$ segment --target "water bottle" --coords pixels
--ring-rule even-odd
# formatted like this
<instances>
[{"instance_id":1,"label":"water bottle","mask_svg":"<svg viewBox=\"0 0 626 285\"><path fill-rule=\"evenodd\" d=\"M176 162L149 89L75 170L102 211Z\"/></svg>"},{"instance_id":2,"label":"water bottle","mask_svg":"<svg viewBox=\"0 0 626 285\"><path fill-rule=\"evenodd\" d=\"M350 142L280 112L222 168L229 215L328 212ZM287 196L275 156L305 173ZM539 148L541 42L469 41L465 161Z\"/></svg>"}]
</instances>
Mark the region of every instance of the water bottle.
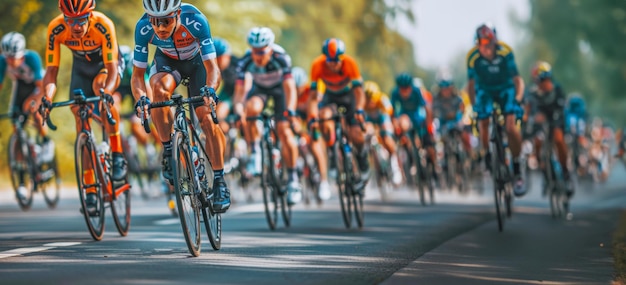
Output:
<instances>
[{"instance_id":1,"label":"water bottle","mask_svg":"<svg viewBox=\"0 0 626 285\"><path fill-rule=\"evenodd\" d=\"M109 167L110 167L108 158L109 154L110 148L107 142L103 141L103 143L102 141L97 149L97 152L104 170L106 172L108 172Z\"/></svg>"},{"instance_id":2,"label":"water bottle","mask_svg":"<svg viewBox=\"0 0 626 285\"><path fill-rule=\"evenodd\" d=\"M281 163L281 154L279 150L275 148L273 148L272 151L272 159L274 163L274 166L276 170L280 170L282 166Z\"/></svg>"},{"instance_id":3,"label":"water bottle","mask_svg":"<svg viewBox=\"0 0 626 285\"><path fill-rule=\"evenodd\" d=\"M192 159L196 173L198 174L199 178L200 181L204 181L205 177L205 169L203 161L203 159L199 159L199 151L197 146L193 146L192 157Z\"/></svg>"}]
</instances>

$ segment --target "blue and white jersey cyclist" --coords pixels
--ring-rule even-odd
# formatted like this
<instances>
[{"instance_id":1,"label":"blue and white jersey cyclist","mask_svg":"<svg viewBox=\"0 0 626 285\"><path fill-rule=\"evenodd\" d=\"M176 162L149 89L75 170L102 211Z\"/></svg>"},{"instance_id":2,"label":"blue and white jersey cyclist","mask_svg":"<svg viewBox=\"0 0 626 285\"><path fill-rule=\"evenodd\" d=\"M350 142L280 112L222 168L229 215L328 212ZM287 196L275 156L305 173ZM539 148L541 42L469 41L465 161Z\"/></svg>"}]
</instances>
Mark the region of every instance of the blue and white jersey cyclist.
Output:
<instances>
[{"instance_id":1,"label":"blue and white jersey cyclist","mask_svg":"<svg viewBox=\"0 0 626 285\"><path fill-rule=\"evenodd\" d=\"M505 116L506 131L508 138L509 147L513 155L514 183L514 192L517 197L522 196L527 192L520 172L521 134L516 125L516 118L521 112L520 102L522 102L524 94L524 83L517 69L512 49L505 42L498 41L495 28L489 24L482 24L475 30L475 46L467 53L468 87L469 96L479 121L479 129L483 150L487 152L486 159L487 168L491 169L491 154L488 150L490 117L493 110L493 102L496 101L500 105Z\"/></svg>"},{"instance_id":2,"label":"blue and white jersey cyclist","mask_svg":"<svg viewBox=\"0 0 626 285\"><path fill-rule=\"evenodd\" d=\"M212 122L209 104L218 100L215 90L219 87L220 73L216 58L216 54L207 18L195 7L189 4L182 4L180 0L143 0L144 14L136 25L133 63L134 67L131 83L134 97L137 101L136 108L144 107L146 112L151 100L162 101L169 100L175 89L184 79L189 79L189 97L201 96L203 89L208 94L203 103L194 105L202 129L206 135L206 149L210 158L214 174L214 209L219 212L225 212L230 206L230 193L223 176L225 137L219 125ZM158 108L150 111L164 148L163 176L172 183L171 153L172 149L171 139L173 115L169 108ZM148 48L150 44L157 47L150 73L149 85L154 94L148 93L144 77L148 64ZM203 188L207 189L206 175L200 175Z\"/></svg>"},{"instance_id":3,"label":"blue and white jersey cyclist","mask_svg":"<svg viewBox=\"0 0 626 285\"><path fill-rule=\"evenodd\" d=\"M261 173L261 155L260 142L261 136L256 124L252 123L246 123L246 118L259 116L267 103L269 98L273 98L274 115L276 122L276 128L279 139L282 144L282 158L286 165L288 170L287 199L290 204L298 203L302 196L296 164L298 155L298 148L289 124L295 124L297 99L297 89L291 70L291 58L282 47L274 43L275 36L271 29L264 27L254 27L249 32L247 39L250 49L239 62L237 69L237 80L235 86L234 112L241 117L244 124L244 135L251 149L252 153L248 168L249 174L256 175ZM252 80L252 87L246 97L245 86ZM246 73L252 75L246 78Z\"/></svg>"}]
</instances>

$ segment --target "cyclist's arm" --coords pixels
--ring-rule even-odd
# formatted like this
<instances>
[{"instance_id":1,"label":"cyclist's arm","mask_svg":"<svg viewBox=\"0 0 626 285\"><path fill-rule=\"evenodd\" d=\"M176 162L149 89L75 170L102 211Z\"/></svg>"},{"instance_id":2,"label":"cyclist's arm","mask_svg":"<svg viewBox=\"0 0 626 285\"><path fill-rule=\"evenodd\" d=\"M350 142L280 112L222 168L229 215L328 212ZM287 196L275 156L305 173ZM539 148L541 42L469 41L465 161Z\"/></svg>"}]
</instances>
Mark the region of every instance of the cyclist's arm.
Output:
<instances>
[{"instance_id":1,"label":"cyclist's arm","mask_svg":"<svg viewBox=\"0 0 626 285\"><path fill-rule=\"evenodd\" d=\"M362 86L363 80L361 76L360 71L355 60L346 58L344 64L349 64L347 69L348 75L351 81L356 99L355 105L357 110L363 110L366 103L366 99L364 91Z\"/></svg>"},{"instance_id":2,"label":"cyclist's arm","mask_svg":"<svg viewBox=\"0 0 626 285\"><path fill-rule=\"evenodd\" d=\"M515 87L515 91L516 93L515 98L517 102L522 102L524 94L524 82L521 76L518 75L514 77L513 80Z\"/></svg>"},{"instance_id":3,"label":"cyclist's arm","mask_svg":"<svg viewBox=\"0 0 626 285\"><path fill-rule=\"evenodd\" d=\"M117 39L115 26L109 18L103 16L101 24L106 27L104 31L98 30L102 33L98 34L102 37L102 54L104 66L107 71L107 76L104 88L106 94L113 94L117 88L119 79L118 69L119 61L118 63L119 53L119 49Z\"/></svg>"},{"instance_id":4,"label":"cyclist's arm","mask_svg":"<svg viewBox=\"0 0 626 285\"><path fill-rule=\"evenodd\" d=\"M310 83L307 112L309 119L318 118L319 114L318 101L318 81L321 80L321 70L319 65L318 60L315 60L311 68L310 77Z\"/></svg>"},{"instance_id":5,"label":"cyclist's arm","mask_svg":"<svg viewBox=\"0 0 626 285\"><path fill-rule=\"evenodd\" d=\"M48 101L52 102L56 93L57 87L56 83L59 67L57 66L48 66L46 69L45 75L43 81L44 91L44 95L48 100Z\"/></svg>"},{"instance_id":6,"label":"cyclist's arm","mask_svg":"<svg viewBox=\"0 0 626 285\"><path fill-rule=\"evenodd\" d=\"M143 96L145 96L151 100L153 99L151 95L147 90L146 82L145 77L146 68L139 67L134 64L131 79L131 86L132 94L136 102L138 100Z\"/></svg>"},{"instance_id":7,"label":"cyclist's arm","mask_svg":"<svg viewBox=\"0 0 626 285\"><path fill-rule=\"evenodd\" d=\"M473 107L475 104L475 98L476 94L475 85L475 80L473 79L469 79L467 87L468 89L468 96Z\"/></svg>"},{"instance_id":8,"label":"cyclist's arm","mask_svg":"<svg viewBox=\"0 0 626 285\"><path fill-rule=\"evenodd\" d=\"M281 67L283 75L283 80L282 84L286 98L285 97L287 110L294 111L296 110L298 98L297 90L294 79L291 72L291 59L289 55L285 54L277 57L277 61L278 61Z\"/></svg>"},{"instance_id":9,"label":"cyclist's arm","mask_svg":"<svg viewBox=\"0 0 626 285\"><path fill-rule=\"evenodd\" d=\"M236 83L235 84L233 100L234 104L233 110L235 114L243 114L244 110L244 102L246 91L246 86L252 83L248 82L253 80L251 76L246 76L246 72L247 68L251 62L251 58L248 52L238 63L236 71L237 75Z\"/></svg>"},{"instance_id":10,"label":"cyclist's arm","mask_svg":"<svg viewBox=\"0 0 626 285\"><path fill-rule=\"evenodd\" d=\"M220 71L216 58L211 58L213 59L208 59L203 61L204 66L206 70L207 76L206 81L206 85L213 88L216 91L219 86L221 75Z\"/></svg>"},{"instance_id":11,"label":"cyclist's arm","mask_svg":"<svg viewBox=\"0 0 626 285\"><path fill-rule=\"evenodd\" d=\"M118 81L118 64L117 60L112 62L106 63L104 64L105 68L107 71L107 78L105 82L104 92L107 94L113 94L116 89L117 89Z\"/></svg>"}]
</instances>

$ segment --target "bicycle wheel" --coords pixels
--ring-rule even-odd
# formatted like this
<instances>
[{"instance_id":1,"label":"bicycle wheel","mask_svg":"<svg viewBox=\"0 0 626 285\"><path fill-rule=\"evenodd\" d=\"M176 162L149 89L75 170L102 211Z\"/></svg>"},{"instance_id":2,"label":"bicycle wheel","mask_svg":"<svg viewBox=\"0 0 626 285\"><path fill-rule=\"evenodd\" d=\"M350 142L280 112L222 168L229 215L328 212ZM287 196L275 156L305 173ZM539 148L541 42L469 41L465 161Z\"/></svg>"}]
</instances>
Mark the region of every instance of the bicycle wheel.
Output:
<instances>
[{"instance_id":1,"label":"bicycle wheel","mask_svg":"<svg viewBox=\"0 0 626 285\"><path fill-rule=\"evenodd\" d=\"M102 194L107 182L104 179L102 167L97 161L96 149L88 134L81 132L78 136L75 146L75 163L76 175L81 205L81 211L84 216L86 224L90 234L94 240L99 241L102 239L104 231L105 214L105 207ZM86 202L87 188L96 188L96 200L95 211L88 211ZM93 184L86 184L83 174L87 169L91 169L95 172L94 176L95 180Z\"/></svg>"},{"instance_id":2,"label":"bicycle wheel","mask_svg":"<svg viewBox=\"0 0 626 285\"><path fill-rule=\"evenodd\" d=\"M422 206L426 206L426 202L425 191L424 187L427 182L420 156L418 148L414 146L413 153L413 161L415 165L416 169L413 181L417 184L417 188L419 193L420 203L421 201Z\"/></svg>"},{"instance_id":3,"label":"bicycle wheel","mask_svg":"<svg viewBox=\"0 0 626 285\"><path fill-rule=\"evenodd\" d=\"M201 203L198 199L196 194L195 177L195 170L192 164L189 147L188 143L182 133L178 131L174 133L173 145L173 149L171 161L173 162L174 186L176 197L179 216L184 237L190 253L196 257L200 255L201 239L200 213Z\"/></svg>"},{"instance_id":4,"label":"bicycle wheel","mask_svg":"<svg viewBox=\"0 0 626 285\"><path fill-rule=\"evenodd\" d=\"M110 203L111 205L111 211L113 218L115 224L118 231L121 236L126 236L128 232L130 227L131 215L131 201L130 188L117 195L115 199L111 199ZM117 186L116 183L112 183L114 191L121 187L130 187L130 185L126 186L127 182L124 182Z\"/></svg>"},{"instance_id":5,"label":"bicycle wheel","mask_svg":"<svg viewBox=\"0 0 626 285\"><path fill-rule=\"evenodd\" d=\"M347 163L344 165L345 158L343 153L340 149L340 144L337 142L333 148L335 161L335 165L337 166L337 176L336 180L338 189L339 197L343 220L345 225L348 230L351 226L351 200L348 192L351 188L348 188L349 183L347 173L346 165L348 165Z\"/></svg>"},{"instance_id":6,"label":"bicycle wheel","mask_svg":"<svg viewBox=\"0 0 626 285\"><path fill-rule=\"evenodd\" d=\"M354 208L354 212L357 223L359 229L363 228L364 224L364 220L363 199L363 195L361 194L354 194L353 196L352 194Z\"/></svg>"},{"instance_id":7,"label":"bicycle wheel","mask_svg":"<svg viewBox=\"0 0 626 285\"><path fill-rule=\"evenodd\" d=\"M35 182L33 173L34 171L31 151L26 142L20 140L17 133L13 133L10 138L7 158L9 159L10 171L11 179L13 187L18 204L23 211L29 210L32 204ZM24 187L19 193L18 191L19 186Z\"/></svg>"},{"instance_id":8,"label":"bicycle wheel","mask_svg":"<svg viewBox=\"0 0 626 285\"><path fill-rule=\"evenodd\" d=\"M279 212L278 214L279 197L278 190L274 183L274 164L272 160L271 147L265 138L261 140L262 162L261 183L263 195L263 199L266 218L268 225L271 230L275 230L276 228Z\"/></svg>"},{"instance_id":9,"label":"bicycle wheel","mask_svg":"<svg viewBox=\"0 0 626 285\"><path fill-rule=\"evenodd\" d=\"M202 210L203 218L207 235L213 249L218 251L221 247L222 231L222 222L220 213L215 213L213 209L212 202L212 198L208 202L208 207L204 207Z\"/></svg>"},{"instance_id":10,"label":"bicycle wheel","mask_svg":"<svg viewBox=\"0 0 626 285\"><path fill-rule=\"evenodd\" d=\"M379 150L377 151L376 147L370 146L370 156L372 159L376 181L376 186L377 186L383 202L387 200L387 186L386 188L387 181L387 177L384 169L383 168Z\"/></svg>"},{"instance_id":11,"label":"bicycle wheel","mask_svg":"<svg viewBox=\"0 0 626 285\"><path fill-rule=\"evenodd\" d=\"M42 169L41 173L45 173L47 175L53 175L47 181L39 184L39 191L43 193L44 199L49 209L54 209L58 203L60 196L61 181L56 154L53 160L46 164L47 169ZM52 186L48 185L52 183L54 184Z\"/></svg>"},{"instance_id":12,"label":"bicycle wheel","mask_svg":"<svg viewBox=\"0 0 626 285\"><path fill-rule=\"evenodd\" d=\"M423 168L425 175L425 181L428 188L430 200L430 205L434 205L435 203L434 189L433 176L434 174L432 168L433 170L432 164L431 162L427 162L425 169Z\"/></svg>"},{"instance_id":13,"label":"bicycle wheel","mask_svg":"<svg viewBox=\"0 0 626 285\"><path fill-rule=\"evenodd\" d=\"M283 219L283 221L286 227L290 227L291 223L292 215L292 206L288 204L287 199L287 195L281 195L280 198L281 207Z\"/></svg>"}]
</instances>

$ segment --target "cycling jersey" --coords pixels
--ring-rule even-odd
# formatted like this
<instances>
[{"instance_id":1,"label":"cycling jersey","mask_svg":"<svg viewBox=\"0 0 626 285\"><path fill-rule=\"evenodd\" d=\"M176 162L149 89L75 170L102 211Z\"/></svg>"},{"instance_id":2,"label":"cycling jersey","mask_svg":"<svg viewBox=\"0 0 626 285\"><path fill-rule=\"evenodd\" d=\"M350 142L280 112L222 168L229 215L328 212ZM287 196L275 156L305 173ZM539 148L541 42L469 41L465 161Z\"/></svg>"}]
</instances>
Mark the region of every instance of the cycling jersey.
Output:
<instances>
[{"instance_id":1,"label":"cycling jersey","mask_svg":"<svg viewBox=\"0 0 626 285\"><path fill-rule=\"evenodd\" d=\"M519 74L512 49L506 44L502 42L498 42L496 46L496 54L493 60L489 60L481 56L477 46L471 49L467 56L468 79L475 80L477 89L482 89L488 91L500 91L507 88L514 87L513 78Z\"/></svg>"},{"instance_id":2,"label":"cycling jersey","mask_svg":"<svg viewBox=\"0 0 626 285\"><path fill-rule=\"evenodd\" d=\"M537 111L541 112L545 114L551 114L556 111L563 112L565 106L566 96L562 88L559 84L555 82L553 90L549 92L545 93L539 89L536 85L531 87L528 98L530 104L537 109Z\"/></svg>"},{"instance_id":3,"label":"cycling jersey","mask_svg":"<svg viewBox=\"0 0 626 285\"><path fill-rule=\"evenodd\" d=\"M34 51L30 50L26 50L23 62L16 68L9 67L6 61L6 57L4 55L0 55L0 84L3 84L5 75L9 77L13 81L21 81L27 84L34 84L35 82L43 79L43 72L41 59L39 55Z\"/></svg>"},{"instance_id":4,"label":"cycling jersey","mask_svg":"<svg viewBox=\"0 0 626 285\"><path fill-rule=\"evenodd\" d=\"M72 37L70 27L65 21L63 15L60 15L51 21L48 27L48 44L45 57L46 62L46 66L59 66L60 60L60 45L62 44L68 47L72 52L75 59L83 59L87 65L94 64L118 62L119 58L118 43L117 45L115 27L112 21L102 13L93 11L89 19L88 28L86 35L79 39Z\"/></svg>"},{"instance_id":5,"label":"cycling jersey","mask_svg":"<svg viewBox=\"0 0 626 285\"><path fill-rule=\"evenodd\" d=\"M399 116L405 114L412 116L422 108L426 106L426 102L423 97L420 89L416 87L412 87L412 91L410 95L406 98L401 96L398 88L395 88L391 93L391 102L396 116Z\"/></svg>"},{"instance_id":6,"label":"cycling jersey","mask_svg":"<svg viewBox=\"0 0 626 285\"><path fill-rule=\"evenodd\" d=\"M180 27L176 28L173 34L170 38L163 40L157 36L150 22L147 13L143 15L136 25L135 32L135 42L133 64L140 68L147 68L148 64L148 45L151 44L156 46L158 50L168 57L175 60L192 60L199 53L202 55L201 60L206 60L216 58L216 52L210 30L210 26L206 17L195 7L189 4L181 4Z\"/></svg>"},{"instance_id":7,"label":"cycling jersey","mask_svg":"<svg viewBox=\"0 0 626 285\"><path fill-rule=\"evenodd\" d=\"M317 58L314 61L311 68L311 90L318 90L318 80L323 81L326 87L326 94L343 94L347 93L355 87L361 86L363 82L357 63L352 57L345 55L342 56L341 70L337 73L333 72L326 64L326 55L322 55Z\"/></svg>"},{"instance_id":8,"label":"cycling jersey","mask_svg":"<svg viewBox=\"0 0 626 285\"><path fill-rule=\"evenodd\" d=\"M266 66L260 67L255 64L253 60L251 51L247 51L243 58L239 62L237 69L237 81L242 84L245 78L245 73L251 73L253 80L253 84L261 88L270 89L278 86L282 86L283 81L288 78L291 78L291 58L282 47L274 43L271 47L273 51L271 59Z\"/></svg>"},{"instance_id":9,"label":"cycling jersey","mask_svg":"<svg viewBox=\"0 0 626 285\"><path fill-rule=\"evenodd\" d=\"M463 115L461 111L461 107L463 106L463 101L460 96L456 95L445 97L440 94L434 99L433 106L433 116L438 119L442 124L447 122L456 123L460 121Z\"/></svg>"},{"instance_id":10,"label":"cycling jersey","mask_svg":"<svg viewBox=\"0 0 626 285\"><path fill-rule=\"evenodd\" d=\"M237 69L238 63L240 59L232 55L231 58L230 65L225 69L221 71L221 75L222 79L221 89L219 93L220 101L229 100L233 97L236 82L237 78Z\"/></svg>"}]
</instances>

